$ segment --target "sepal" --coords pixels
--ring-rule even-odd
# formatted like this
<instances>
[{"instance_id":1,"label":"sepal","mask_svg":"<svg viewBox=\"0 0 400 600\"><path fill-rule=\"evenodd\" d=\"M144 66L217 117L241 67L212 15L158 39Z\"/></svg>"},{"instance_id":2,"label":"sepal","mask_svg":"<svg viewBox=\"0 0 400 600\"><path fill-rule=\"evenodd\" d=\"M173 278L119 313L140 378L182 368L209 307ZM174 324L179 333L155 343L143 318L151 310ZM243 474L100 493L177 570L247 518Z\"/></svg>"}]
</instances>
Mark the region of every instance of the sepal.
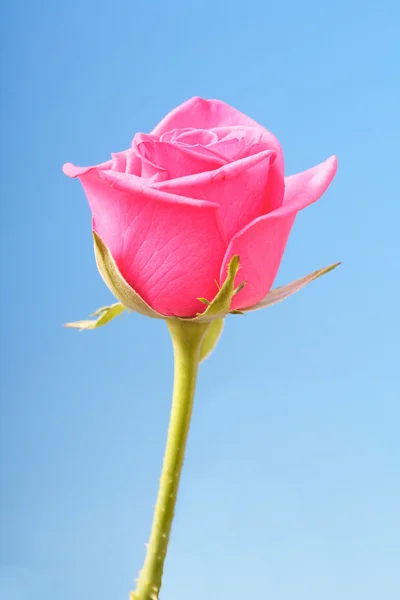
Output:
<instances>
[{"instance_id":1,"label":"sepal","mask_svg":"<svg viewBox=\"0 0 400 600\"><path fill-rule=\"evenodd\" d=\"M105 283L120 302L128 309L153 318L162 319L179 318L186 321L210 322L219 319L223 318L229 313L232 297L241 291L245 283L241 283L238 287L234 288L235 278L240 267L240 260L238 255L233 256L227 269L228 273L227 277L212 301L210 301L205 298L198 298L206 307L203 313L198 313L194 318L172 317L164 315L152 309L130 285L126 281L120 272L110 251L97 233L93 231L95 255L98 269Z\"/></svg>"},{"instance_id":2,"label":"sepal","mask_svg":"<svg viewBox=\"0 0 400 600\"><path fill-rule=\"evenodd\" d=\"M224 325L224 319L220 318L215 320L211 322L203 338L200 349L199 363L205 360L213 351L222 334L223 329Z\"/></svg>"},{"instance_id":3,"label":"sepal","mask_svg":"<svg viewBox=\"0 0 400 600\"><path fill-rule=\"evenodd\" d=\"M120 303L115 303L114 305L102 307L97 310L90 316L98 318L94 319L90 319L67 323L63 327L79 329L80 331L87 330L91 330L97 328L106 324L116 317L122 314L126 309L126 307Z\"/></svg>"},{"instance_id":4,"label":"sepal","mask_svg":"<svg viewBox=\"0 0 400 600\"><path fill-rule=\"evenodd\" d=\"M297 292L313 281L334 269L342 263L338 262L327 267L317 270L312 273L290 283L272 290L258 303L250 307L239 309L244 313L265 308L280 302Z\"/></svg>"},{"instance_id":5,"label":"sepal","mask_svg":"<svg viewBox=\"0 0 400 600\"><path fill-rule=\"evenodd\" d=\"M104 281L116 298L126 307L145 316L161 319L166 317L150 307L135 291L126 281L121 274L108 248L97 233L93 231L95 256L98 269Z\"/></svg>"},{"instance_id":6,"label":"sepal","mask_svg":"<svg viewBox=\"0 0 400 600\"><path fill-rule=\"evenodd\" d=\"M207 305L206 310L202 313L198 313L195 318L190 320L204 322L212 321L223 318L230 312L230 307L233 296L241 291L245 283L245 282L242 283L235 289L235 279L240 266L240 259L238 255L236 255L231 258L227 271L228 275L223 284L218 291L214 299L210 302L204 298L199 298L199 300Z\"/></svg>"}]
</instances>

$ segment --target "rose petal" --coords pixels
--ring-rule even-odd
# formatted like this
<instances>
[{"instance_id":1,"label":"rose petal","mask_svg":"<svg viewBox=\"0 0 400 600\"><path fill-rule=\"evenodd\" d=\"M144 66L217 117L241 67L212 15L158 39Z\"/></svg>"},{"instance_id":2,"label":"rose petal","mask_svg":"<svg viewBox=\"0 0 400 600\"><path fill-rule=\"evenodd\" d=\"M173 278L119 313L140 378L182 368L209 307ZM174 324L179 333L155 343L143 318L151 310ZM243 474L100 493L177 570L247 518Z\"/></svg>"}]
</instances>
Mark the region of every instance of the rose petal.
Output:
<instances>
[{"instance_id":1,"label":"rose petal","mask_svg":"<svg viewBox=\"0 0 400 600\"><path fill-rule=\"evenodd\" d=\"M236 284L246 281L245 287L234 297L231 309L238 309L251 307L262 299L270 290L277 273L290 232L296 216L299 211L318 199L326 190L335 175L337 163L336 157L332 157L325 162L309 170L289 178L288 188L285 194L285 203L275 211L257 219L251 223L236 235L231 242L225 255L220 275L220 283L224 280L226 273L226 266L233 255L239 255L242 268L238 274Z\"/></svg>"},{"instance_id":2,"label":"rose petal","mask_svg":"<svg viewBox=\"0 0 400 600\"><path fill-rule=\"evenodd\" d=\"M198 146L196 145L208 146L214 142L218 141L217 135L210 130L198 129L193 129L190 131L181 131L177 136L175 141L186 144L190 146Z\"/></svg>"},{"instance_id":3,"label":"rose petal","mask_svg":"<svg viewBox=\"0 0 400 600\"><path fill-rule=\"evenodd\" d=\"M173 180L168 180L151 186L166 192L202 200L207 200L219 205L222 225L227 241L230 241L235 234L256 218L268 212L268 201L267 190L270 165L274 163L275 155L272 151L268 150L226 165L216 170Z\"/></svg>"},{"instance_id":4,"label":"rose petal","mask_svg":"<svg viewBox=\"0 0 400 600\"><path fill-rule=\"evenodd\" d=\"M313 202L320 198L329 186L336 173L338 161L336 156L332 156L324 162L310 169L285 178L285 189L283 205L290 203L298 194L305 194L309 199L308 204Z\"/></svg>"},{"instance_id":5,"label":"rose petal","mask_svg":"<svg viewBox=\"0 0 400 600\"><path fill-rule=\"evenodd\" d=\"M256 126L248 127L241 126L221 127L217 127L212 130L218 137L218 141L210 146L215 148L220 144L233 139L237 139L241 144L241 152L244 153L234 158L241 158L260 151L270 149L274 151L283 161L282 151L280 144L273 134L268 131L260 125L256 124Z\"/></svg>"},{"instance_id":6,"label":"rose petal","mask_svg":"<svg viewBox=\"0 0 400 600\"><path fill-rule=\"evenodd\" d=\"M216 169L226 163L226 160L220 157L213 151L201 146L199 149L190 147L185 144L162 142L144 134L137 134L134 139L133 145L137 153L142 159L142 176L147 177L154 175L157 171L161 170L168 173L168 179L171 179L187 175L199 173Z\"/></svg>"},{"instance_id":7,"label":"rose petal","mask_svg":"<svg viewBox=\"0 0 400 600\"><path fill-rule=\"evenodd\" d=\"M246 153L250 146L249 141L247 138L248 130L244 128L235 128L238 130L233 132L231 128L218 128L221 129L229 129L229 133L208 146L215 151L217 151L231 161L247 156L251 153ZM258 151L262 150L258 144ZM216 128L213 133L219 130ZM256 153L255 151L250 154Z\"/></svg>"},{"instance_id":8,"label":"rose petal","mask_svg":"<svg viewBox=\"0 0 400 600\"><path fill-rule=\"evenodd\" d=\"M283 153L280 145L275 136L251 118L225 103L218 100L205 100L198 97L194 97L172 110L155 128L152 132L153 135L161 135L173 129L186 128L213 129L222 127L233 128L238 126L256 129L260 132L262 145L257 151L270 149L275 151L277 156L273 166L270 171L268 191L270 210L274 210L282 204L284 188L283 182L284 170Z\"/></svg>"},{"instance_id":9,"label":"rose petal","mask_svg":"<svg viewBox=\"0 0 400 600\"><path fill-rule=\"evenodd\" d=\"M90 170L95 168L99 170L108 169L114 169L117 171L128 172L136 175L140 175L140 160L131 148L117 153L111 153L112 159L99 164L85 167L80 167L76 166L71 163L65 163L62 167L64 174L72 178L80 177Z\"/></svg>"},{"instance_id":10,"label":"rose petal","mask_svg":"<svg viewBox=\"0 0 400 600\"><path fill-rule=\"evenodd\" d=\"M79 167L74 165L71 163L65 163L62 168L65 175L72 178L80 177L89 171L94 168L102 169L103 168L108 169L112 168L113 160L110 160L96 166Z\"/></svg>"},{"instance_id":11,"label":"rose petal","mask_svg":"<svg viewBox=\"0 0 400 600\"><path fill-rule=\"evenodd\" d=\"M212 203L186 199L146 187L140 178L124 173L91 169L80 178L92 210L95 229L111 252L123 277L152 308L165 315L192 317L205 308L196 298L201 297L213 298L218 290L215 283L226 248L217 218L218 207Z\"/></svg>"},{"instance_id":12,"label":"rose petal","mask_svg":"<svg viewBox=\"0 0 400 600\"><path fill-rule=\"evenodd\" d=\"M106 167L117 171L124 172L140 176L141 172L141 163L140 159L137 155L134 150L130 148L130 149L117 153L112 153L113 163L111 167Z\"/></svg>"},{"instance_id":13,"label":"rose petal","mask_svg":"<svg viewBox=\"0 0 400 600\"><path fill-rule=\"evenodd\" d=\"M153 135L161 135L171 130L176 129L192 128L201 129L212 129L218 127L228 126L261 127L257 122L224 102L217 100L206 100L199 97L194 97L180 105L167 114L155 128L152 132Z\"/></svg>"}]
</instances>

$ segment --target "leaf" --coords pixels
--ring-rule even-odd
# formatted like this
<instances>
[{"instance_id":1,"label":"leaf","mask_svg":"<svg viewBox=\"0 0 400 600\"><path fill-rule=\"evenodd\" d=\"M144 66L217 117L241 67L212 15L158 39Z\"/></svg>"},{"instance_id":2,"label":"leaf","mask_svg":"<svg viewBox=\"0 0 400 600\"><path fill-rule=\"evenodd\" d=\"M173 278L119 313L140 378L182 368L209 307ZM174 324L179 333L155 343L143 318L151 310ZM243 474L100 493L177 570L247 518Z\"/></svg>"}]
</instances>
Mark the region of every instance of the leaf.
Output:
<instances>
[{"instance_id":1,"label":"leaf","mask_svg":"<svg viewBox=\"0 0 400 600\"><path fill-rule=\"evenodd\" d=\"M228 275L226 279L212 302L207 307L204 313L199 313L195 318L190 320L203 322L212 321L225 317L229 312L230 306L235 290L234 286L235 278L239 268L240 259L238 255L234 255L230 261L228 268Z\"/></svg>"},{"instance_id":2,"label":"leaf","mask_svg":"<svg viewBox=\"0 0 400 600\"><path fill-rule=\"evenodd\" d=\"M201 345L200 350L200 354L199 363L205 360L211 354L215 347L222 333L224 326L224 319L220 318L215 320L211 322L203 339Z\"/></svg>"},{"instance_id":3,"label":"leaf","mask_svg":"<svg viewBox=\"0 0 400 600\"><path fill-rule=\"evenodd\" d=\"M81 331L86 330L91 330L97 328L106 324L126 310L126 307L120 303L117 303L110 306L107 306L100 308L91 315L98 317L97 319L85 320L67 323L64 326L68 328L75 328Z\"/></svg>"},{"instance_id":4,"label":"leaf","mask_svg":"<svg viewBox=\"0 0 400 600\"><path fill-rule=\"evenodd\" d=\"M270 291L260 302L253 306L241 309L243 311L247 312L265 308L282 301L306 286L311 282L317 279L323 275L331 271L342 263L338 262L327 267L318 270L304 277Z\"/></svg>"},{"instance_id":5,"label":"leaf","mask_svg":"<svg viewBox=\"0 0 400 600\"><path fill-rule=\"evenodd\" d=\"M93 232L96 261L99 271L108 287L116 297L126 307L145 316L161 319L166 317L157 312L146 303L125 280L121 274L109 250L96 232Z\"/></svg>"}]
</instances>

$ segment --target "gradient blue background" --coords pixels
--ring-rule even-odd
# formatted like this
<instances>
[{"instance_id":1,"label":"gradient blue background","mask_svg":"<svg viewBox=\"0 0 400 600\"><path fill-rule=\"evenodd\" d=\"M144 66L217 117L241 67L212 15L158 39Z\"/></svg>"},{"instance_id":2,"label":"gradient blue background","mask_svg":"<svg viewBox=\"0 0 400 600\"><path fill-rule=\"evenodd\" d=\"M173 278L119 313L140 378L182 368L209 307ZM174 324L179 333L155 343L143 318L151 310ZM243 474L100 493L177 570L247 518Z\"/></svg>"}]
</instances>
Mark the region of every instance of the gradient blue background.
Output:
<instances>
[{"instance_id":1,"label":"gradient blue background","mask_svg":"<svg viewBox=\"0 0 400 600\"><path fill-rule=\"evenodd\" d=\"M132 314L99 331L79 334L60 327L65 321L83 318L113 299L95 269L88 207L80 185L62 176L62 163L93 164L128 146L135 131L148 132L168 110L193 95L221 98L270 128L283 144L288 175L312 166L336 152L340 172L326 196L298 217L277 281L282 284L340 259L344 265L281 305L246 317L230 317L214 357L202 366L176 518L165 573L162 600L378 600L397 600L400 596L399 301L399 45L399 9L395 1L369 2L212 2L110 2L88 0L59 3L16 1L4 8L1 30L2 59L1 142L1 548L0 597L5 600L125 600L144 559L166 436L172 380L172 354L166 325Z\"/></svg>"}]
</instances>

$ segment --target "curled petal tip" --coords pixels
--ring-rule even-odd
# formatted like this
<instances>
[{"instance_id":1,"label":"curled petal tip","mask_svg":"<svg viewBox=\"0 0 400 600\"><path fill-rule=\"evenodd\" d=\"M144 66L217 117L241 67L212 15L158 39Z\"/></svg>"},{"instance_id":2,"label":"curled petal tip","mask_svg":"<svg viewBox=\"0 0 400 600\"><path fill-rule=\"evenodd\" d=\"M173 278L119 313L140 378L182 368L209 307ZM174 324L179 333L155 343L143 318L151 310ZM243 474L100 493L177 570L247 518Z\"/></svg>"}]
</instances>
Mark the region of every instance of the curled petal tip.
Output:
<instances>
[{"instance_id":1,"label":"curled petal tip","mask_svg":"<svg viewBox=\"0 0 400 600\"><path fill-rule=\"evenodd\" d=\"M86 173L92 167L78 167L74 165L71 163L65 163L62 168L63 172L63 173L69 177L74 178L78 177Z\"/></svg>"},{"instance_id":2,"label":"curled petal tip","mask_svg":"<svg viewBox=\"0 0 400 600\"><path fill-rule=\"evenodd\" d=\"M319 192L318 196L322 195L322 194L327 188L335 177L337 171L338 163L337 157L333 155L324 162L321 167L317 169L310 183L313 188L318 188Z\"/></svg>"},{"instance_id":3,"label":"curled petal tip","mask_svg":"<svg viewBox=\"0 0 400 600\"><path fill-rule=\"evenodd\" d=\"M326 162L329 167L331 168L333 173L336 174L336 173L338 166L338 159L336 155L334 155L329 158L328 158Z\"/></svg>"}]
</instances>

